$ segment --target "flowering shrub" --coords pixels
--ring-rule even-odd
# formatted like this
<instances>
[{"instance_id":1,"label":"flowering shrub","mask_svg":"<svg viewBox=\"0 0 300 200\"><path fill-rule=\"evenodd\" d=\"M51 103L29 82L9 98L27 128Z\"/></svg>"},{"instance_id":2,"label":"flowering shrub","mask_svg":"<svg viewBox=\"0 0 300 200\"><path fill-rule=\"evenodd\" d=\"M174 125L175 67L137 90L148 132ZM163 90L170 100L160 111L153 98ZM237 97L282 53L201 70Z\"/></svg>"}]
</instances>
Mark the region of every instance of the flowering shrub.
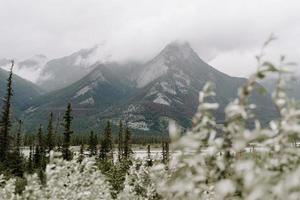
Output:
<instances>
[{"instance_id":1,"label":"flowering shrub","mask_svg":"<svg viewBox=\"0 0 300 200\"><path fill-rule=\"evenodd\" d=\"M94 159L86 158L79 164L75 159L71 161L65 161L59 158L53 158L54 154L52 154L51 162L47 166L45 173L46 177L46 185L41 184L40 178L36 174L27 176L27 184L24 190L21 194L14 194L15 185L14 187L15 180L11 179L5 182L2 177L1 181L4 186L0 192L0 199L28 199L32 200L49 199L64 199L68 200L85 199L111 199L109 185L106 183L104 175L97 169Z\"/></svg>"},{"instance_id":2,"label":"flowering shrub","mask_svg":"<svg viewBox=\"0 0 300 200\"><path fill-rule=\"evenodd\" d=\"M226 119L226 123L224 124L222 137L216 137L217 131L215 121L210 112L216 109L218 105L214 103L205 102L206 98L214 95L212 84L207 84L200 93L198 111L193 120L194 126L184 137L178 137L178 133L174 123L170 128L170 136L174 138L173 146L175 150L180 152L177 157L178 163L175 169L170 172L170 176L159 179L160 175L155 179L158 185L157 190L165 199L246 199L250 200L261 199L299 199L300 195L300 151L292 142L297 141L300 133L300 112L295 103L287 98L284 92L283 66L287 64L283 56L278 67L269 62L261 62L262 56L258 56L259 67L256 73L252 75L245 86L240 89L238 98L228 105L225 110ZM279 114L279 118L271 122L269 127L262 127L251 111L256 107L253 105L248 105L247 100L256 83L257 79L265 77L268 72L275 72L279 74L279 79L276 90L273 95L274 102ZM246 151L248 147L253 145L262 146L265 150L250 153ZM246 122L251 119L255 121L255 125L254 129L247 128Z\"/></svg>"}]
</instances>

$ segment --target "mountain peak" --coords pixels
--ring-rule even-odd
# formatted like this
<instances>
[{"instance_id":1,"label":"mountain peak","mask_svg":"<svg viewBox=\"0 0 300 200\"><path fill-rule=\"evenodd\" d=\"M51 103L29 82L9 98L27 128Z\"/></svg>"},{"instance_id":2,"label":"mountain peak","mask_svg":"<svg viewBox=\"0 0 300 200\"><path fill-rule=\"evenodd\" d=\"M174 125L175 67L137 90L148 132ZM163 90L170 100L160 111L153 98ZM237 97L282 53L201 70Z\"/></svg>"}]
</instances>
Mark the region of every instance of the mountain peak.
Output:
<instances>
[{"instance_id":1,"label":"mountain peak","mask_svg":"<svg viewBox=\"0 0 300 200\"><path fill-rule=\"evenodd\" d=\"M194 50L193 50L188 42L184 41L177 40L170 43L163 49L161 53L165 56L170 57L174 57L180 59L187 59L191 56L196 54L195 53Z\"/></svg>"},{"instance_id":2,"label":"mountain peak","mask_svg":"<svg viewBox=\"0 0 300 200\"><path fill-rule=\"evenodd\" d=\"M191 49L191 47L189 43L189 42L182 40L175 40L173 41L166 45L168 46L165 47L173 48L171 47L175 48L173 47L182 48L186 48Z\"/></svg>"}]
</instances>

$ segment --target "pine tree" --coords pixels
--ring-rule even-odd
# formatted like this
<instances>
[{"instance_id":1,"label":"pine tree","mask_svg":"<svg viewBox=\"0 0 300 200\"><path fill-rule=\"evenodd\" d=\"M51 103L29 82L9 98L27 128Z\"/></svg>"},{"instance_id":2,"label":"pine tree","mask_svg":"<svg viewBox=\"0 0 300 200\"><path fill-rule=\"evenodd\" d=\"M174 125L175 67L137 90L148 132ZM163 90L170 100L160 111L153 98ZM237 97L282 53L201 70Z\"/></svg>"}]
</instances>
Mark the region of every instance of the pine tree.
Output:
<instances>
[{"instance_id":1,"label":"pine tree","mask_svg":"<svg viewBox=\"0 0 300 200\"><path fill-rule=\"evenodd\" d=\"M70 102L67 106L64 117L63 116L64 122L64 132L63 134L64 136L62 149L63 159L67 160L71 160L72 156L71 157L71 152L69 148L70 147L71 135L74 132L71 129L71 125L73 117L71 115L72 108L71 110L71 106Z\"/></svg>"},{"instance_id":2,"label":"pine tree","mask_svg":"<svg viewBox=\"0 0 300 200\"><path fill-rule=\"evenodd\" d=\"M120 121L119 128L118 143L118 160L121 161L123 153L123 125L121 119Z\"/></svg>"},{"instance_id":3,"label":"pine tree","mask_svg":"<svg viewBox=\"0 0 300 200\"><path fill-rule=\"evenodd\" d=\"M131 146L131 133L128 126L126 128L124 142L124 158L127 159L128 159L131 153L132 153Z\"/></svg>"},{"instance_id":4,"label":"pine tree","mask_svg":"<svg viewBox=\"0 0 300 200\"><path fill-rule=\"evenodd\" d=\"M84 157L84 146L83 141L80 146L80 150L78 160L79 164L80 163L83 161Z\"/></svg>"},{"instance_id":5,"label":"pine tree","mask_svg":"<svg viewBox=\"0 0 300 200\"><path fill-rule=\"evenodd\" d=\"M147 164L148 166L152 166L153 164L151 156L151 148L150 144L148 144L147 149Z\"/></svg>"},{"instance_id":6,"label":"pine tree","mask_svg":"<svg viewBox=\"0 0 300 200\"><path fill-rule=\"evenodd\" d=\"M18 122L18 126L17 133L15 137L15 142L13 151L8 154L7 153L6 161L7 167L11 174L12 174L15 176L22 177L24 172L24 167L23 162L24 164L24 159L21 153L20 147L21 145L21 136L22 122L20 119Z\"/></svg>"},{"instance_id":7,"label":"pine tree","mask_svg":"<svg viewBox=\"0 0 300 200\"><path fill-rule=\"evenodd\" d=\"M166 163L170 162L169 161L169 142L165 142L165 155Z\"/></svg>"},{"instance_id":8,"label":"pine tree","mask_svg":"<svg viewBox=\"0 0 300 200\"><path fill-rule=\"evenodd\" d=\"M21 150L20 152L22 137L21 139L22 133L22 124L23 124L22 120L19 120L18 123L18 128L17 132L16 139L15 149L18 155L19 154L20 156L20 154Z\"/></svg>"},{"instance_id":9,"label":"pine tree","mask_svg":"<svg viewBox=\"0 0 300 200\"><path fill-rule=\"evenodd\" d=\"M90 133L89 142L89 146L90 156L95 156L97 153L97 137L92 130Z\"/></svg>"},{"instance_id":10,"label":"pine tree","mask_svg":"<svg viewBox=\"0 0 300 200\"><path fill-rule=\"evenodd\" d=\"M49 116L49 118L47 130L48 131L47 134L47 141L48 151L51 152L49 151L53 150L55 144L54 143L53 127L53 113L51 112Z\"/></svg>"},{"instance_id":11,"label":"pine tree","mask_svg":"<svg viewBox=\"0 0 300 200\"><path fill-rule=\"evenodd\" d=\"M164 163L165 165L166 161L166 156L165 158L166 155L165 150L165 146L163 141L162 144L162 163Z\"/></svg>"},{"instance_id":12,"label":"pine tree","mask_svg":"<svg viewBox=\"0 0 300 200\"><path fill-rule=\"evenodd\" d=\"M107 146L107 153L112 153L112 133L111 124L109 120L107 123L107 126L105 132L105 139Z\"/></svg>"},{"instance_id":13,"label":"pine tree","mask_svg":"<svg viewBox=\"0 0 300 200\"><path fill-rule=\"evenodd\" d=\"M44 142L43 139L42 127L41 124L38 130L37 139L35 148L34 157L34 162L35 168L39 168L43 167L43 165L45 154Z\"/></svg>"},{"instance_id":14,"label":"pine tree","mask_svg":"<svg viewBox=\"0 0 300 200\"><path fill-rule=\"evenodd\" d=\"M167 142L162 142L162 163L167 164L169 160L169 143Z\"/></svg>"},{"instance_id":15,"label":"pine tree","mask_svg":"<svg viewBox=\"0 0 300 200\"><path fill-rule=\"evenodd\" d=\"M108 120L107 125L105 128L104 134L104 138L101 142L100 153L99 158L103 160L106 160L108 158L113 158L112 145L112 134L111 125L109 121Z\"/></svg>"},{"instance_id":16,"label":"pine tree","mask_svg":"<svg viewBox=\"0 0 300 200\"><path fill-rule=\"evenodd\" d=\"M60 135L58 134L60 125L61 125L60 120L60 113L58 113L56 121L56 123L54 131L55 138L53 139L55 139L54 143L57 147L57 150L60 151L61 151L61 146L62 144Z\"/></svg>"},{"instance_id":17,"label":"pine tree","mask_svg":"<svg viewBox=\"0 0 300 200\"><path fill-rule=\"evenodd\" d=\"M103 138L101 141L100 147L99 158L102 160L106 160L107 155L106 154L106 146L105 141Z\"/></svg>"},{"instance_id":18,"label":"pine tree","mask_svg":"<svg viewBox=\"0 0 300 200\"><path fill-rule=\"evenodd\" d=\"M33 171L33 157L34 151L33 153L33 148L34 147L30 146L29 156L27 162L27 167L26 165L27 172L31 174Z\"/></svg>"},{"instance_id":19,"label":"pine tree","mask_svg":"<svg viewBox=\"0 0 300 200\"><path fill-rule=\"evenodd\" d=\"M12 84L12 80L14 61L12 61L11 67L8 79L7 80L7 93L5 97L3 98L2 117L0 123L0 161L4 162L9 151L9 133L11 125L10 117L11 109L11 99L13 95Z\"/></svg>"}]
</instances>

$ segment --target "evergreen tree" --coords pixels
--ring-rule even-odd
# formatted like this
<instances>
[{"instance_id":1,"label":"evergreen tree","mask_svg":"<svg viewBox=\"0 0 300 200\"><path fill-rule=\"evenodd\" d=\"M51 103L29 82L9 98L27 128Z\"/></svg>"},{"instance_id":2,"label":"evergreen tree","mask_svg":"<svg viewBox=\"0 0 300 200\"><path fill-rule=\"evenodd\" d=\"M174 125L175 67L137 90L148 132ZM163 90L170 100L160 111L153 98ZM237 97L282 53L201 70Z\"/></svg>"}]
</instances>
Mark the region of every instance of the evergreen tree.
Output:
<instances>
[{"instance_id":1,"label":"evergreen tree","mask_svg":"<svg viewBox=\"0 0 300 200\"><path fill-rule=\"evenodd\" d=\"M11 173L12 174L19 177L22 177L24 172L24 167L23 162L24 164L24 159L21 153L20 147L21 145L21 136L22 122L23 121L19 120L18 125L17 134L15 138L15 144L14 149L11 153L7 154L6 160L7 166L9 170Z\"/></svg>"},{"instance_id":2,"label":"evergreen tree","mask_svg":"<svg viewBox=\"0 0 300 200\"><path fill-rule=\"evenodd\" d=\"M54 143L53 127L53 113L51 112L49 116L49 118L47 130L48 131L47 134L47 141L48 151L51 152L49 151L53 150L55 144Z\"/></svg>"},{"instance_id":3,"label":"evergreen tree","mask_svg":"<svg viewBox=\"0 0 300 200\"><path fill-rule=\"evenodd\" d=\"M162 142L162 163L164 163L165 165L166 161L166 155L165 144L166 143Z\"/></svg>"},{"instance_id":4,"label":"evergreen tree","mask_svg":"<svg viewBox=\"0 0 300 200\"><path fill-rule=\"evenodd\" d=\"M165 164L167 164L169 160L169 143L167 142L162 142L162 162Z\"/></svg>"},{"instance_id":5,"label":"evergreen tree","mask_svg":"<svg viewBox=\"0 0 300 200\"><path fill-rule=\"evenodd\" d=\"M64 136L62 148L63 159L67 160L71 160L71 157L72 159L70 148L69 150L71 139L71 134L74 132L71 129L71 125L73 117L71 115L71 111L72 111L70 102L67 106L64 117L63 116L64 122L64 132L63 134Z\"/></svg>"},{"instance_id":6,"label":"evergreen tree","mask_svg":"<svg viewBox=\"0 0 300 200\"><path fill-rule=\"evenodd\" d=\"M34 157L34 166L35 168L39 168L43 167L43 165L45 154L44 144L43 139L42 127L41 124L38 130L37 139L35 148Z\"/></svg>"},{"instance_id":7,"label":"evergreen tree","mask_svg":"<svg viewBox=\"0 0 300 200\"><path fill-rule=\"evenodd\" d=\"M169 161L169 142L165 142L165 155L166 163L170 162Z\"/></svg>"},{"instance_id":8,"label":"evergreen tree","mask_svg":"<svg viewBox=\"0 0 300 200\"><path fill-rule=\"evenodd\" d=\"M19 153L19 156L21 151L20 150L22 138L21 139L22 135L22 125L23 123L20 119L18 122L18 128L17 132L15 145L15 149L18 155Z\"/></svg>"},{"instance_id":9,"label":"evergreen tree","mask_svg":"<svg viewBox=\"0 0 300 200\"><path fill-rule=\"evenodd\" d=\"M95 156L97 153L97 137L92 130L90 133L89 144L90 157L91 156Z\"/></svg>"},{"instance_id":10,"label":"evergreen tree","mask_svg":"<svg viewBox=\"0 0 300 200\"><path fill-rule=\"evenodd\" d=\"M148 144L147 149L147 164L148 166L152 166L153 164L151 156L151 148L150 144Z\"/></svg>"},{"instance_id":11,"label":"evergreen tree","mask_svg":"<svg viewBox=\"0 0 300 200\"><path fill-rule=\"evenodd\" d=\"M80 150L78 160L79 164L80 163L83 161L84 157L84 146L83 141L80 146Z\"/></svg>"},{"instance_id":12,"label":"evergreen tree","mask_svg":"<svg viewBox=\"0 0 300 200\"><path fill-rule=\"evenodd\" d=\"M29 157L28 157L26 169L28 173L31 173L29 174L33 173L33 157L34 151L33 153L33 148L34 147L30 146Z\"/></svg>"},{"instance_id":13,"label":"evergreen tree","mask_svg":"<svg viewBox=\"0 0 300 200\"><path fill-rule=\"evenodd\" d=\"M120 121L119 127L118 142L118 160L121 161L123 153L123 125L121 119Z\"/></svg>"},{"instance_id":14,"label":"evergreen tree","mask_svg":"<svg viewBox=\"0 0 300 200\"><path fill-rule=\"evenodd\" d=\"M100 148L99 157L101 160L105 160L107 156L106 153L106 146L105 141L106 140L102 139L100 144Z\"/></svg>"},{"instance_id":15,"label":"evergreen tree","mask_svg":"<svg viewBox=\"0 0 300 200\"><path fill-rule=\"evenodd\" d=\"M6 95L3 99L2 115L0 123L0 161L4 162L9 151L9 133L11 125L10 117L11 109L11 99L13 95L12 84L12 80L14 61L12 61L11 67L8 79L7 80L7 91Z\"/></svg>"},{"instance_id":16,"label":"evergreen tree","mask_svg":"<svg viewBox=\"0 0 300 200\"><path fill-rule=\"evenodd\" d=\"M131 133L128 126L126 128L124 142L124 158L127 159L128 159L131 153L132 153L131 146Z\"/></svg>"},{"instance_id":17,"label":"evergreen tree","mask_svg":"<svg viewBox=\"0 0 300 200\"><path fill-rule=\"evenodd\" d=\"M108 120L107 125L105 128L104 134L104 138L101 142L100 153L99 158L103 160L106 160L108 158L113 158L112 145L112 134L111 125L109 121Z\"/></svg>"},{"instance_id":18,"label":"evergreen tree","mask_svg":"<svg viewBox=\"0 0 300 200\"><path fill-rule=\"evenodd\" d=\"M58 113L56 121L56 123L54 131L55 138L54 143L57 147L57 150L60 151L61 151L61 148L62 144L60 134L58 134L60 125L61 125L60 120L60 113Z\"/></svg>"}]
</instances>

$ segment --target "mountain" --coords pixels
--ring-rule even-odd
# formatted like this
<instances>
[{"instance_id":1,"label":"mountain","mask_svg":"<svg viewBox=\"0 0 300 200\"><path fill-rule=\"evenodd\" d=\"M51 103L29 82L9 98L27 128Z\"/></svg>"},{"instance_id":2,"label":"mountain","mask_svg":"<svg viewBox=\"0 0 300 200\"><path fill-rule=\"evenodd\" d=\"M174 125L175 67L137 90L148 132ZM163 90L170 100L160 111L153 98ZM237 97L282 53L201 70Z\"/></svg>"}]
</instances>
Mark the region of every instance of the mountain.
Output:
<instances>
[{"instance_id":1,"label":"mountain","mask_svg":"<svg viewBox=\"0 0 300 200\"><path fill-rule=\"evenodd\" d=\"M227 75L213 68L202 60L198 56L188 43L178 42L173 42L168 45L155 57L144 64L136 63L117 64L119 63L93 64L88 68L93 69L84 77L65 88L47 94L37 99L35 102L26 112L27 118L46 119L45 113L51 110L57 114L62 112L67 102L71 102L73 106L76 121L75 125L78 130L83 131L87 129L97 129L107 120L112 120L114 124L118 124L119 119L126 120L129 126L141 132L157 134L166 133L166 128L170 119L177 121L184 128L191 126L191 119L197 109L199 92L208 80L214 83L217 96L210 100L219 102L220 107L214 114L220 124L224 122L224 115L223 111L226 105L236 97L238 88L246 82L246 79L233 77ZM250 102L256 104L257 108L255 112L262 122L266 122L276 116L276 111L274 107L269 94L262 95L255 92L250 96ZM257 83L256 88L263 87Z\"/></svg>"},{"instance_id":2,"label":"mountain","mask_svg":"<svg viewBox=\"0 0 300 200\"><path fill-rule=\"evenodd\" d=\"M209 81L213 82L215 86L216 96L213 100L219 103L219 109L214 113L219 123L224 123L224 109L228 103L234 99L237 95L238 88L246 83L246 79L233 77L227 75L215 69L200 59L188 43L175 42L168 45L153 59L145 64L135 80L137 91L133 98L132 97L123 110L123 118L129 115L128 120L133 126L147 130L152 130L159 131L164 130L170 119L177 121L183 127L189 127L191 124L191 119L197 109L198 103L198 93L203 87L205 83ZM250 96L250 102L257 104L256 114L262 122L266 122L277 115L269 94L261 95L255 92ZM261 87L258 83L255 87L259 88Z\"/></svg>"},{"instance_id":3,"label":"mountain","mask_svg":"<svg viewBox=\"0 0 300 200\"><path fill-rule=\"evenodd\" d=\"M90 66L95 69L78 81L65 88L48 93L37 98L31 106L25 110L24 115L29 120L28 123L33 120L34 122L38 121L41 123L47 119L47 113L51 111L56 115L61 115L64 111L66 102L72 103L73 114L75 115L75 127L78 125L77 129L81 130L84 129L89 122L97 123L97 121L89 120L89 116L97 115L108 108L119 104L127 99L133 91L130 82L126 78L124 79L117 73L113 70L116 64L110 64L106 65L100 64L95 64L95 66Z\"/></svg>"},{"instance_id":4,"label":"mountain","mask_svg":"<svg viewBox=\"0 0 300 200\"><path fill-rule=\"evenodd\" d=\"M298 101L300 101L300 84L299 77L287 77L288 79L286 82L285 86L286 90L285 90L289 98L292 98ZM269 78L262 81L261 83L266 89L269 93L270 93L274 92L276 85L277 79L273 78Z\"/></svg>"},{"instance_id":5,"label":"mountain","mask_svg":"<svg viewBox=\"0 0 300 200\"><path fill-rule=\"evenodd\" d=\"M101 45L97 45L87 49L83 49L68 56L51 60L47 62L42 71L37 81L37 85L38 85L42 88L47 91L52 91L61 89L68 86L82 78L93 70L96 65L95 64L99 62L101 63L106 61L110 56L103 50Z\"/></svg>"},{"instance_id":6,"label":"mountain","mask_svg":"<svg viewBox=\"0 0 300 200\"><path fill-rule=\"evenodd\" d=\"M15 74L23 78L32 82L36 82L41 72L42 71L45 64L48 60L48 59L46 56L42 55L38 54L40 55L31 56L33 57L17 62L15 62L14 71ZM7 70L9 70L10 64L10 60L6 59L1 59L0 62L0 68Z\"/></svg>"},{"instance_id":7,"label":"mountain","mask_svg":"<svg viewBox=\"0 0 300 200\"><path fill-rule=\"evenodd\" d=\"M27 107L31 104L32 104L33 100L34 99L42 94L42 90L39 88L34 84L14 74L13 77L13 91L12 104L12 108L15 114L19 115L23 109ZM2 98L6 95L6 91L7 79L9 75L9 73L5 70L0 68L0 97ZM2 108L2 101L0 101L0 105Z\"/></svg>"}]
</instances>

